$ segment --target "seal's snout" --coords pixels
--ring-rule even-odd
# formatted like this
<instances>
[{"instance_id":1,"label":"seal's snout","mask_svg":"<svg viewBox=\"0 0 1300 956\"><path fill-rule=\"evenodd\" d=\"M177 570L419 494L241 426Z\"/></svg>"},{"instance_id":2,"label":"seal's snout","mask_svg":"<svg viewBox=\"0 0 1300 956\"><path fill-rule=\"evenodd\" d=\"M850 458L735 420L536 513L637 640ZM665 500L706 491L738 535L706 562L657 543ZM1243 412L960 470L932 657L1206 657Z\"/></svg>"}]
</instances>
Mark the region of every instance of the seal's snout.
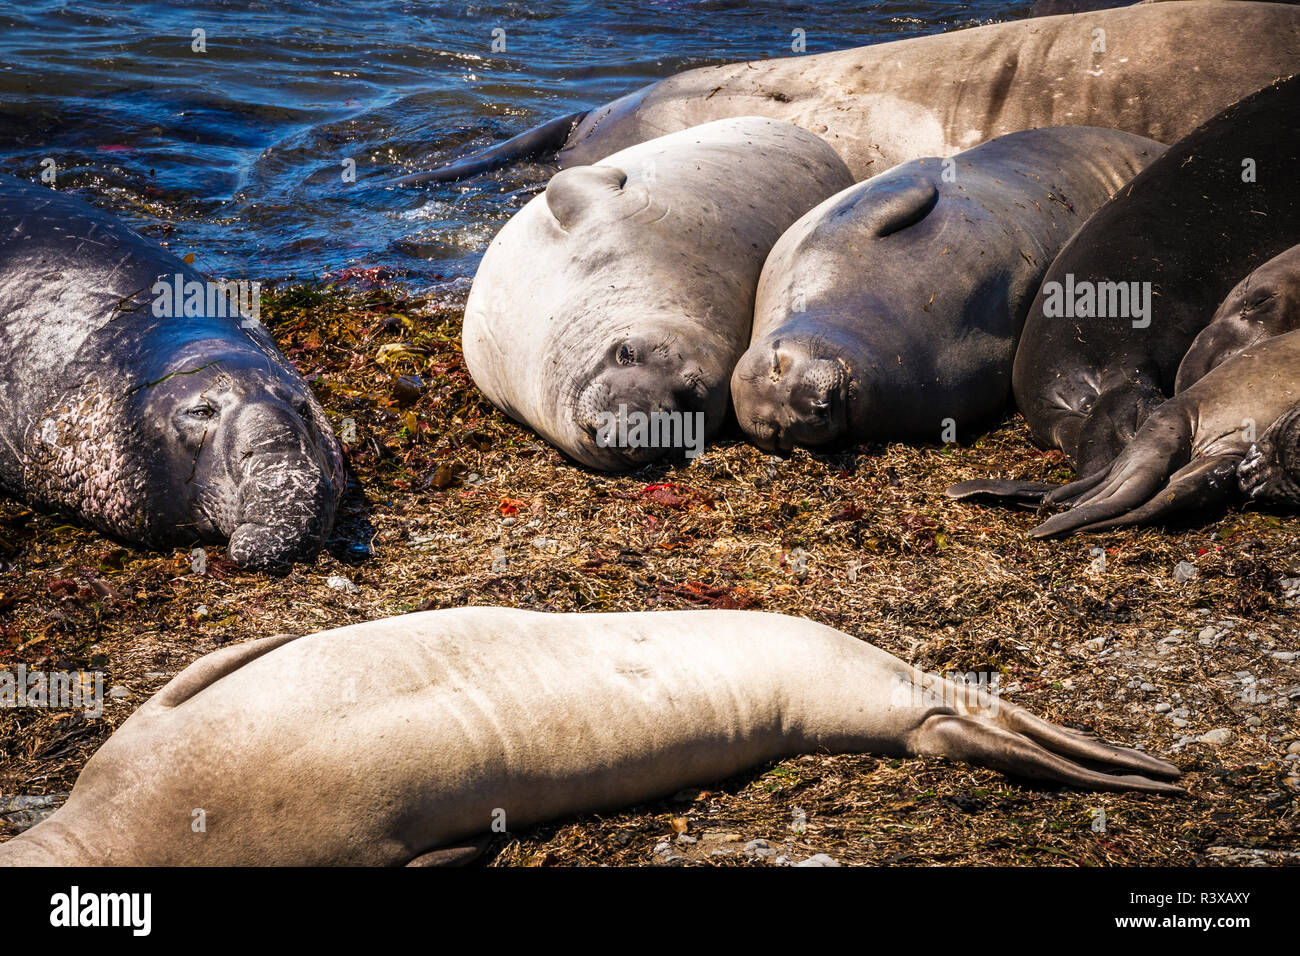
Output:
<instances>
[{"instance_id":1,"label":"seal's snout","mask_svg":"<svg viewBox=\"0 0 1300 956\"><path fill-rule=\"evenodd\" d=\"M751 348L742 358L733 374L732 395L738 420L752 442L767 451L789 453L795 445L823 445L835 441L847 432L848 373L839 361L818 356L796 343L778 340L766 346Z\"/></svg>"},{"instance_id":2,"label":"seal's snout","mask_svg":"<svg viewBox=\"0 0 1300 956\"><path fill-rule=\"evenodd\" d=\"M629 362L620 360L603 369L578 391L574 411L576 424L585 433L586 449L599 467L635 467L663 456L684 452L693 455L702 451L706 420L721 416L725 395L710 395L702 368L686 360L664 360L655 362Z\"/></svg>"},{"instance_id":3,"label":"seal's snout","mask_svg":"<svg viewBox=\"0 0 1300 956\"><path fill-rule=\"evenodd\" d=\"M332 435L321 434L310 402L276 397L248 403L237 418L234 444L237 458L238 502L235 526L230 535L228 550L231 560L246 568L279 571L318 552L332 526L341 489L334 465Z\"/></svg>"}]
</instances>

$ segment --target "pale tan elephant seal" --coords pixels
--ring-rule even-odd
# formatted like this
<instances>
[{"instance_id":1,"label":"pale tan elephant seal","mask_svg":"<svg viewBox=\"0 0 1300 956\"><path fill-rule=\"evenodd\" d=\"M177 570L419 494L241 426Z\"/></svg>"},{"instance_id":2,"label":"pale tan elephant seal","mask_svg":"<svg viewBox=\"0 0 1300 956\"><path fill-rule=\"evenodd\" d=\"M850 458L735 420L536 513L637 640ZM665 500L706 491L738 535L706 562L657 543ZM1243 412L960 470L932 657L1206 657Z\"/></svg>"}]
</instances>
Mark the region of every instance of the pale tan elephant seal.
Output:
<instances>
[{"instance_id":1,"label":"pale tan elephant seal","mask_svg":"<svg viewBox=\"0 0 1300 956\"><path fill-rule=\"evenodd\" d=\"M927 675L876 647L809 620L740 610L560 615L482 606L411 614L300 637L275 637L227 648L199 660L136 711L86 764L67 803L44 822L0 846L0 862L9 864L254 865L401 864L447 858L445 850L475 837L584 811L635 804L790 754L813 751L941 755L991 766L1019 776L1094 789L1176 794L1174 765L1045 722L976 688Z\"/></svg>"},{"instance_id":2,"label":"pale tan elephant seal","mask_svg":"<svg viewBox=\"0 0 1300 956\"><path fill-rule=\"evenodd\" d=\"M433 171L406 176L404 182L453 180L528 158L551 155L563 166L592 163L636 143L727 116L760 115L793 122L826 138L859 180L923 156L947 156L1007 133L1046 126L1083 125L1117 129L1172 144L1233 103L1280 78L1300 72L1300 8L1275 3L1185 0L1002 23L824 53L699 68L675 74L595 109L554 120L491 149Z\"/></svg>"},{"instance_id":3,"label":"pale tan elephant seal","mask_svg":"<svg viewBox=\"0 0 1300 956\"><path fill-rule=\"evenodd\" d=\"M789 123L744 116L712 123L636 146L594 165L564 170L500 230L480 264L466 306L463 333L464 358L473 379L493 404L581 463L604 470L627 470L668 453L693 455L726 421L729 379L736 361L748 345L755 293L764 258L785 229L807 210L853 182L848 170L825 141Z\"/></svg>"}]
</instances>

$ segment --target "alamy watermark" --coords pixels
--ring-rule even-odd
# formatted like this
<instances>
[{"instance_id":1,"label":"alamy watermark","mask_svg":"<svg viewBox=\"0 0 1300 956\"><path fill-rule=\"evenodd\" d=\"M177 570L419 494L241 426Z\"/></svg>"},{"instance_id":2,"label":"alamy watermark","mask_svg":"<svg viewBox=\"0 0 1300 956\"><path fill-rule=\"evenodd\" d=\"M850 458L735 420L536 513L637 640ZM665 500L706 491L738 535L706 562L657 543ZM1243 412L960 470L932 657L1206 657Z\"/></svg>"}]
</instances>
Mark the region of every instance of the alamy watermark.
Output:
<instances>
[{"instance_id":1,"label":"alamy watermark","mask_svg":"<svg viewBox=\"0 0 1300 956\"><path fill-rule=\"evenodd\" d=\"M704 414L700 412L669 411L648 413L639 411L629 412L626 405L620 404L617 411L603 411L596 414L597 426L595 441L599 448L644 448L683 449L687 458L696 458L702 453L704 444Z\"/></svg>"},{"instance_id":2,"label":"alamy watermark","mask_svg":"<svg viewBox=\"0 0 1300 956\"><path fill-rule=\"evenodd\" d=\"M70 671L29 671L25 665L19 663L11 670L0 670L0 709L19 708L82 710L87 717L100 717L103 712L103 672L98 670Z\"/></svg>"},{"instance_id":3,"label":"alamy watermark","mask_svg":"<svg viewBox=\"0 0 1300 956\"><path fill-rule=\"evenodd\" d=\"M261 282L241 280L188 280L180 273L167 277L160 277L151 289L153 296L152 311L154 316L160 318L203 317L214 318L239 317L241 326L246 327L259 324Z\"/></svg>"},{"instance_id":4,"label":"alamy watermark","mask_svg":"<svg viewBox=\"0 0 1300 956\"><path fill-rule=\"evenodd\" d=\"M1067 273L1064 283L1053 281L1044 284L1042 290L1044 296L1043 313L1046 318L1130 318L1134 328L1147 328L1151 321L1152 282L1076 281L1073 273Z\"/></svg>"}]
</instances>

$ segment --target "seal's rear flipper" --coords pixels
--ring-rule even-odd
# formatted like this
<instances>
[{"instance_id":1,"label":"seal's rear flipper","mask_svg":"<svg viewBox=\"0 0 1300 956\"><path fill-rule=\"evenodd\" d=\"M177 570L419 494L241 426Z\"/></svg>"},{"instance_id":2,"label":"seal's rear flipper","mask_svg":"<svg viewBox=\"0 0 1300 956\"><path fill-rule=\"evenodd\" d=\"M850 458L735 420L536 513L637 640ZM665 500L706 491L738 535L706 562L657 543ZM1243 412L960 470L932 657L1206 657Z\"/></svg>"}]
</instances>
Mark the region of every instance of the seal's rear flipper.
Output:
<instances>
[{"instance_id":1,"label":"seal's rear flipper","mask_svg":"<svg viewBox=\"0 0 1300 956\"><path fill-rule=\"evenodd\" d=\"M566 144L573 131L588 113L583 111L554 119L486 150L476 153L434 170L407 175L392 181L392 185L405 186L427 183L452 182L525 160L550 157L559 152Z\"/></svg>"},{"instance_id":2,"label":"seal's rear flipper","mask_svg":"<svg viewBox=\"0 0 1300 956\"><path fill-rule=\"evenodd\" d=\"M481 856L492 843L493 836L485 835L476 839L460 844L441 847L416 856L405 865L408 867L444 867L463 866L473 862Z\"/></svg>"},{"instance_id":3,"label":"seal's rear flipper","mask_svg":"<svg viewBox=\"0 0 1300 956\"><path fill-rule=\"evenodd\" d=\"M1236 472L1241 459L1241 455L1231 454L1195 460L1174 474L1164 488L1143 505L1116 517L1075 526L1072 531L1092 533L1120 527L1154 524L1183 512L1205 508L1220 504L1229 498L1236 489ZM1034 528L1035 536L1043 536ZM1059 518L1067 517L1071 512L1067 512Z\"/></svg>"},{"instance_id":4,"label":"seal's rear flipper","mask_svg":"<svg viewBox=\"0 0 1300 956\"><path fill-rule=\"evenodd\" d=\"M1135 751L1117 747L1049 725L1055 733L1033 733L1010 729L1003 719L951 713L930 715L916 732L912 744L913 753L948 757L993 768L1013 776L1101 791L1134 791L1185 796L1183 788L1156 778L1177 775L1176 768ZM1121 773L1139 767L1144 773ZM1088 764L1077 762L1069 757L1083 758ZM1007 707L1014 713L1018 708Z\"/></svg>"},{"instance_id":5,"label":"seal's rear flipper","mask_svg":"<svg viewBox=\"0 0 1300 956\"><path fill-rule=\"evenodd\" d=\"M946 489L945 494L953 499L997 502L1010 505L1038 505L1058 486L1049 483L1003 480L972 480L953 485Z\"/></svg>"}]
</instances>

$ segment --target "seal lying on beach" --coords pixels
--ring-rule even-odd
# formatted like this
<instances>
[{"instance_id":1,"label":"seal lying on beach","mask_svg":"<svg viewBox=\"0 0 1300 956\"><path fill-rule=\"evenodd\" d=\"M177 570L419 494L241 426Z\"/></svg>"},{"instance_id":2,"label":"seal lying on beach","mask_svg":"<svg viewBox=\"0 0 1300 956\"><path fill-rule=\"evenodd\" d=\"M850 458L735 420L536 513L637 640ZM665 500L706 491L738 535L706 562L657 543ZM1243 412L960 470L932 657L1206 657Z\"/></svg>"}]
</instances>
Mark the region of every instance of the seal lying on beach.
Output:
<instances>
[{"instance_id":1,"label":"seal lying on beach","mask_svg":"<svg viewBox=\"0 0 1300 956\"><path fill-rule=\"evenodd\" d=\"M101 210L47 188L0 176L0 490L41 509L66 512L127 541L161 549L206 540L228 540L231 560L250 568L274 568L314 554L331 528L343 483L342 454L324 414L304 380L277 349L265 329L189 266Z\"/></svg>"},{"instance_id":2,"label":"seal lying on beach","mask_svg":"<svg viewBox=\"0 0 1300 956\"><path fill-rule=\"evenodd\" d=\"M699 449L725 422L730 374L749 341L755 293L764 258L784 230L809 208L853 182L848 170L825 141L791 124L752 117L719 121L642 144L594 165L563 170L500 230L483 257L466 305L463 333L464 360L476 384L495 405L576 460L604 471L633 468L673 450Z\"/></svg>"},{"instance_id":3,"label":"seal lying on beach","mask_svg":"<svg viewBox=\"0 0 1300 956\"><path fill-rule=\"evenodd\" d=\"M1104 206L1070 240L1049 269L1028 315L1016 356L1012 381L1016 400L1039 446L1061 448L1083 478L1108 468L1152 412L1174 393L1179 366L1234 286L1255 269L1300 242L1300 136L1293 119L1300 111L1300 76L1269 87L1231 107L1173 146ZM1032 482L976 480L953 486L948 495L1038 502L1053 486ZM1194 360L1200 368L1212 368L1217 358L1210 346L1230 348L1237 337L1212 333L1201 341Z\"/></svg>"},{"instance_id":4,"label":"seal lying on beach","mask_svg":"<svg viewBox=\"0 0 1300 956\"><path fill-rule=\"evenodd\" d=\"M300 637L272 637L220 650L194 663L136 711L86 764L67 803L39 825L0 846L0 864L245 865L401 864L447 860L465 840L589 810L626 806L730 775L769 760L813 750L949 756L1037 780L1092 789L1177 794L1172 764L1056 726L976 689L926 674L863 641L808 620L747 611L556 614L477 606L410 614Z\"/></svg>"},{"instance_id":5,"label":"seal lying on beach","mask_svg":"<svg viewBox=\"0 0 1300 956\"><path fill-rule=\"evenodd\" d=\"M1122 453L1108 468L1051 492L1046 501L1071 506L1031 531L1038 538L1157 522L1180 513L1222 504L1240 489L1256 500L1300 508L1300 331L1293 331L1252 345L1221 364L1152 413Z\"/></svg>"},{"instance_id":6,"label":"seal lying on beach","mask_svg":"<svg viewBox=\"0 0 1300 956\"><path fill-rule=\"evenodd\" d=\"M1006 409L1011 395L1011 369L1021 325L1043 274L1065 242L1104 202L1165 149L1160 143L1119 131L1072 126L1012 133L948 159L917 159L840 192L801 217L771 249L759 282L751 343L732 375L731 393L739 424L753 443L766 450L876 439L949 440Z\"/></svg>"},{"instance_id":7,"label":"seal lying on beach","mask_svg":"<svg viewBox=\"0 0 1300 956\"><path fill-rule=\"evenodd\" d=\"M1007 133L1045 126L1082 125L1119 129L1169 144L1236 101L1281 77L1300 72L1300 9L1272 3L1185 0L990 25L832 52L693 69L662 80L591 111L558 118L495 147L435 171L412 174L399 182L449 181L529 158L554 155L561 167L593 163L621 149L675 131L729 116L757 115L790 121L822 136L836 149L858 181L924 155L946 156Z\"/></svg>"},{"instance_id":8,"label":"seal lying on beach","mask_svg":"<svg viewBox=\"0 0 1300 956\"><path fill-rule=\"evenodd\" d=\"M1251 272L1232 289L1207 326L1197 337L1180 364L1176 380L1176 393L1185 390L1222 362L1267 338L1300 328L1300 244L1283 252Z\"/></svg>"}]
</instances>

